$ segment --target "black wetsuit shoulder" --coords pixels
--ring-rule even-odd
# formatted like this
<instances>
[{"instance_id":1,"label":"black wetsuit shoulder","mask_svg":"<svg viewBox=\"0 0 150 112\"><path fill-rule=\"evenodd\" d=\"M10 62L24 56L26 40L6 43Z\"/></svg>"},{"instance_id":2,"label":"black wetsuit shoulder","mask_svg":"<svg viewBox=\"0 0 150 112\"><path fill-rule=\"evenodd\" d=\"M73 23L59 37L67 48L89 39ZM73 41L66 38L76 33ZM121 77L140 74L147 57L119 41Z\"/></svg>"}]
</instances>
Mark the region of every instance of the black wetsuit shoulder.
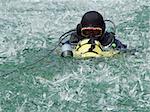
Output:
<instances>
[{"instance_id":1,"label":"black wetsuit shoulder","mask_svg":"<svg viewBox=\"0 0 150 112\"><path fill-rule=\"evenodd\" d=\"M81 39L79 38L82 38L78 35L77 34L76 32L73 32L70 37L70 38L69 42L74 44L79 42Z\"/></svg>"}]
</instances>

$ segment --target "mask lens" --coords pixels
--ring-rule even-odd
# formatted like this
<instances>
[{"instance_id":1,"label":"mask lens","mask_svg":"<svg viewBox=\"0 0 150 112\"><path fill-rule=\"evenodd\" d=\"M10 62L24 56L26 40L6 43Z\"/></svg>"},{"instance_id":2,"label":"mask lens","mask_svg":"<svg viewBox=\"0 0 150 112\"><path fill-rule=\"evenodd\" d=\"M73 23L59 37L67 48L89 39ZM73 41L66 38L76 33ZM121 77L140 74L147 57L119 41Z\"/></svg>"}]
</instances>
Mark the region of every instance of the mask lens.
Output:
<instances>
[{"instance_id":1,"label":"mask lens","mask_svg":"<svg viewBox=\"0 0 150 112\"><path fill-rule=\"evenodd\" d=\"M82 30L82 32L83 36L87 36L93 33L93 31L88 29L86 29Z\"/></svg>"},{"instance_id":2,"label":"mask lens","mask_svg":"<svg viewBox=\"0 0 150 112\"><path fill-rule=\"evenodd\" d=\"M92 28L94 27L90 28L92 27L88 27L86 28L82 28L81 31L82 36L83 36L87 37L91 35L94 36L101 36L102 34L102 29L100 28L94 28L96 27Z\"/></svg>"},{"instance_id":3,"label":"mask lens","mask_svg":"<svg viewBox=\"0 0 150 112\"><path fill-rule=\"evenodd\" d=\"M101 35L101 30L96 29L94 30L93 31L93 35Z\"/></svg>"}]
</instances>

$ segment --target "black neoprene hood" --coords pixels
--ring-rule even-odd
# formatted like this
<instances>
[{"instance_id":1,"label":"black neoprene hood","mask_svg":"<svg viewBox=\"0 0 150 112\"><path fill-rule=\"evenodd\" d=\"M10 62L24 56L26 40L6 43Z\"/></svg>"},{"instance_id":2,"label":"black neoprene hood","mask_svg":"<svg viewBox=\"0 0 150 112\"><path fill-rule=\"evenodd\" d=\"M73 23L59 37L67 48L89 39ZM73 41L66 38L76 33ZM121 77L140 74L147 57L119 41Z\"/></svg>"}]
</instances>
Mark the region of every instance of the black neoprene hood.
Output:
<instances>
[{"instance_id":1,"label":"black neoprene hood","mask_svg":"<svg viewBox=\"0 0 150 112\"><path fill-rule=\"evenodd\" d=\"M95 11L90 11L86 13L85 13L82 18L81 22L82 28L85 27L98 27L102 28L103 32L105 31L105 23L102 15L99 13Z\"/></svg>"}]
</instances>

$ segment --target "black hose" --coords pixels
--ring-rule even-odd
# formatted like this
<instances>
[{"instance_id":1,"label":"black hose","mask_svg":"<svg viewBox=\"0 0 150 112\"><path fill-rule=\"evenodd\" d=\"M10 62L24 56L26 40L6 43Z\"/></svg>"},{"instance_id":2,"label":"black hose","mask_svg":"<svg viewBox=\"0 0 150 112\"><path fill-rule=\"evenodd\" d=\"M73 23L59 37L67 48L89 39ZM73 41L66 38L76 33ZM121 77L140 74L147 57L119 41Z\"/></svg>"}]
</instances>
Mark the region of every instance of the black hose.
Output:
<instances>
[{"instance_id":1,"label":"black hose","mask_svg":"<svg viewBox=\"0 0 150 112\"><path fill-rule=\"evenodd\" d=\"M21 69L28 69L32 68L32 66L40 62L46 58L53 52L58 48L62 41L64 39L68 36L71 35L69 34L77 30L74 29L72 30L70 30L62 35L63 36L60 36L58 43L54 48L49 51L47 55L44 56L40 59L30 64L23 67L21 67L17 69L13 70L10 72L6 73L2 75L0 75L0 77L4 77L2 78L6 77L12 73L16 72Z\"/></svg>"},{"instance_id":2,"label":"black hose","mask_svg":"<svg viewBox=\"0 0 150 112\"><path fill-rule=\"evenodd\" d=\"M113 27L114 32L113 30L114 35L116 32L116 26L114 22L110 20L106 20L104 21L112 23Z\"/></svg>"},{"instance_id":3,"label":"black hose","mask_svg":"<svg viewBox=\"0 0 150 112\"><path fill-rule=\"evenodd\" d=\"M59 41L63 39L60 39L65 36L65 37L68 37L64 35L68 34L67 35L69 35L69 33L75 32L77 30L73 29L71 31L70 29L67 33L66 31L61 37L60 35Z\"/></svg>"}]
</instances>

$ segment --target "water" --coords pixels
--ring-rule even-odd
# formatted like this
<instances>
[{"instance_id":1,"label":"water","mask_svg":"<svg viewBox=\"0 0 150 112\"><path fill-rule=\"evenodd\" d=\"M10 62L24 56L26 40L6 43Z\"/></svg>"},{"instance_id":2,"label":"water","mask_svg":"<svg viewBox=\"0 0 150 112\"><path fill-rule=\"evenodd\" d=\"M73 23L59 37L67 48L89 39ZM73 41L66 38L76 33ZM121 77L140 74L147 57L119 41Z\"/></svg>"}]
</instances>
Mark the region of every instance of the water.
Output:
<instances>
[{"instance_id":1,"label":"water","mask_svg":"<svg viewBox=\"0 0 150 112\"><path fill-rule=\"evenodd\" d=\"M52 0L1 0L0 3L0 112L150 112L150 68L149 70L150 63L150 39L149 35L150 23L150 10L149 6L150 4L149 0L125 0L123 1L117 0ZM83 14L90 10L95 10L102 13L105 19L110 19L115 22L117 29L117 35L121 36L120 40L128 45L130 50L136 48L137 52L133 54L128 53L117 56L113 58L106 58L83 60L68 58L60 58L59 49L42 59L43 56L47 55L50 50L55 46L59 36L70 29L75 28L80 21Z\"/></svg>"}]
</instances>

